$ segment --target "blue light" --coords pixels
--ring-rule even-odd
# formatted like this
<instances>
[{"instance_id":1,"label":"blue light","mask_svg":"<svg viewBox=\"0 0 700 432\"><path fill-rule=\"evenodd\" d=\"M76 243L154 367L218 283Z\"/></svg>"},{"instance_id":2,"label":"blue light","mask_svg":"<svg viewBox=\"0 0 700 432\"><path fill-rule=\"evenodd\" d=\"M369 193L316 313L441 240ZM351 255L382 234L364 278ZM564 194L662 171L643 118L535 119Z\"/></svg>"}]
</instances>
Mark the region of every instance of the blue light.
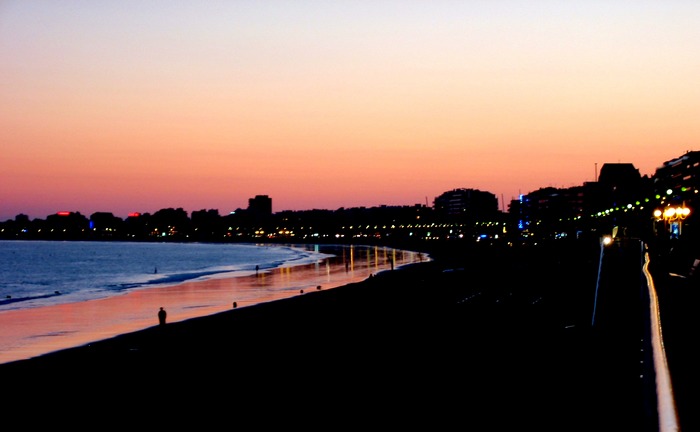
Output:
<instances>
[{"instance_id":1,"label":"blue light","mask_svg":"<svg viewBox=\"0 0 700 432\"><path fill-rule=\"evenodd\" d=\"M680 235L680 224L677 222L672 222L670 225L669 230L672 238L678 238Z\"/></svg>"}]
</instances>

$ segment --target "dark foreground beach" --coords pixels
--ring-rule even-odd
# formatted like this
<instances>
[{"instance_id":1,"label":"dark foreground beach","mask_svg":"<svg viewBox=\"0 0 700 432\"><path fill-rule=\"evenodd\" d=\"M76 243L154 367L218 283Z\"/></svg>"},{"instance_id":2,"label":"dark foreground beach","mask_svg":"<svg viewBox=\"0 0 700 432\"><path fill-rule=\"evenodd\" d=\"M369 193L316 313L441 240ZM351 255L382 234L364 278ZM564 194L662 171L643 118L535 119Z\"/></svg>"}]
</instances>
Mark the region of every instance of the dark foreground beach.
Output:
<instances>
[{"instance_id":1,"label":"dark foreground beach","mask_svg":"<svg viewBox=\"0 0 700 432\"><path fill-rule=\"evenodd\" d=\"M591 324L598 264L597 244L575 243L569 245L513 248L502 246L468 247L458 243L427 250L434 260L380 273L362 282L142 330L84 346L0 366L6 411L61 412L52 422L74 422L90 414L102 416L99 423L144 421L176 425L194 421L200 426L215 424L259 430L282 425L329 430L346 429L402 429L406 427L435 430L648 430L649 407L640 390L639 347L622 339L614 341L599 336Z\"/></svg>"}]
</instances>

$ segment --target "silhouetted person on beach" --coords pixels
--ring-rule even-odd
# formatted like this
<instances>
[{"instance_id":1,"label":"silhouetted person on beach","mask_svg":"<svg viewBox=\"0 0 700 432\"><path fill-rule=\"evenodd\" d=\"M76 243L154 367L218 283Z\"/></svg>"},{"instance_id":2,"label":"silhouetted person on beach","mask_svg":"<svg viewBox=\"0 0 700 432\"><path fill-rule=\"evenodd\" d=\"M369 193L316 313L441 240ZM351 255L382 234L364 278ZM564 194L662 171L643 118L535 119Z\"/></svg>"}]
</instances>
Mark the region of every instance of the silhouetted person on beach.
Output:
<instances>
[{"instance_id":1,"label":"silhouetted person on beach","mask_svg":"<svg viewBox=\"0 0 700 432\"><path fill-rule=\"evenodd\" d=\"M158 314L159 323L161 326L166 324L166 318L167 314L163 307L160 307L160 311L159 309Z\"/></svg>"}]
</instances>

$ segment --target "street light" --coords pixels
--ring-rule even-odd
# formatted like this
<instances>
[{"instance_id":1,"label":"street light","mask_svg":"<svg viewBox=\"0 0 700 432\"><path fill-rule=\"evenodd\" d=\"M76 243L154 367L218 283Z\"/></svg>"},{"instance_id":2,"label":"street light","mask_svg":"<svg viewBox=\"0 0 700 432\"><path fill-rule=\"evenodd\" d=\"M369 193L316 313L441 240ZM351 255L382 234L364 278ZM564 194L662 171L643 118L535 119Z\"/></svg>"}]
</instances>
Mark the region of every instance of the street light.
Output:
<instances>
[{"instance_id":1,"label":"street light","mask_svg":"<svg viewBox=\"0 0 700 432\"><path fill-rule=\"evenodd\" d=\"M600 279L602 268L604 251L605 247L611 245L613 242L613 236L604 235L600 240L600 248L599 261L598 272L594 297L594 301L591 322L591 327L593 327L595 323L595 319L597 304L598 292L600 283Z\"/></svg>"},{"instance_id":2,"label":"street light","mask_svg":"<svg viewBox=\"0 0 700 432\"><path fill-rule=\"evenodd\" d=\"M676 207L669 206L662 209L655 209L653 213L656 221L664 220L664 226L668 228L669 232L674 236L680 236L682 229L682 221L686 219L691 213L691 209L687 207L683 203L683 205Z\"/></svg>"}]
</instances>

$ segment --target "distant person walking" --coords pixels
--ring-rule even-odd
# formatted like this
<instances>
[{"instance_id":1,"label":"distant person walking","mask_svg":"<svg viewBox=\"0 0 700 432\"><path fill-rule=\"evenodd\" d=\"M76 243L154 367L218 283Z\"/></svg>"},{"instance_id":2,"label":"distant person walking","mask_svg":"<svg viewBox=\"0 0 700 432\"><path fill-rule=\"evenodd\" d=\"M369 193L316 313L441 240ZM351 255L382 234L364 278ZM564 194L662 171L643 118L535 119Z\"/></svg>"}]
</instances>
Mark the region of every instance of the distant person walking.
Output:
<instances>
[{"instance_id":1,"label":"distant person walking","mask_svg":"<svg viewBox=\"0 0 700 432\"><path fill-rule=\"evenodd\" d=\"M164 324L165 326L166 322L167 313L162 306L161 308L160 306L160 310L158 311L158 315L159 325L163 326Z\"/></svg>"}]
</instances>

